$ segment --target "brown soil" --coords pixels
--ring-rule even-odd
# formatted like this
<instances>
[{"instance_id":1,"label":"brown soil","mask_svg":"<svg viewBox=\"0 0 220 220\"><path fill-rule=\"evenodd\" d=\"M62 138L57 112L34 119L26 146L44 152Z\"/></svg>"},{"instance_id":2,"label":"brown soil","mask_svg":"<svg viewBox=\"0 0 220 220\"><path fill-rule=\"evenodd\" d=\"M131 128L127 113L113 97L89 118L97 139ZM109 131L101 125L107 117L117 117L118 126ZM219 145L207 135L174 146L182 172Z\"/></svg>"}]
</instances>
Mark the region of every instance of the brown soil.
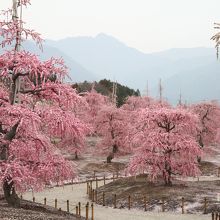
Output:
<instances>
[{"instance_id":1,"label":"brown soil","mask_svg":"<svg viewBox=\"0 0 220 220\"><path fill-rule=\"evenodd\" d=\"M70 220L86 219L84 218L76 218L75 215L67 213L68 212L60 211L58 210L49 206L45 206L41 204L35 203L29 201L23 200L21 202L21 208L15 208L9 207L5 200L2 197L0 200L0 219L9 220L15 220L13 219L20 220L67 220L72 219Z\"/></svg>"},{"instance_id":2,"label":"brown soil","mask_svg":"<svg viewBox=\"0 0 220 220\"><path fill-rule=\"evenodd\" d=\"M200 212L200 213L204 212L204 199L206 196L208 203L207 208L207 212L216 211L220 211L220 202L217 201L217 195L220 191L220 180L212 181L189 181L173 180L173 186L171 187L164 186L163 180L161 179L154 183L147 181L147 174L144 175L140 175L136 177L130 177L117 180L99 188L98 189L98 195L97 197L99 205L103 203L103 192L105 192L105 203L109 206L113 206L113 195L116 194L117 196L117 208L123 208L128 207L128 199L129 195L131 196L132 206L137 208L144 209L144 196L146 196L147 204L147 210L161 209L162 205L162 200L164 200L164 206L166 211L172 211L181 210L182 197L184 197L185 212L192 213ZM211 163L207 162L202 162L201 166L201 170L204 175L212 173L216 175L217 166Z\"/></svg>"}]
</instances>

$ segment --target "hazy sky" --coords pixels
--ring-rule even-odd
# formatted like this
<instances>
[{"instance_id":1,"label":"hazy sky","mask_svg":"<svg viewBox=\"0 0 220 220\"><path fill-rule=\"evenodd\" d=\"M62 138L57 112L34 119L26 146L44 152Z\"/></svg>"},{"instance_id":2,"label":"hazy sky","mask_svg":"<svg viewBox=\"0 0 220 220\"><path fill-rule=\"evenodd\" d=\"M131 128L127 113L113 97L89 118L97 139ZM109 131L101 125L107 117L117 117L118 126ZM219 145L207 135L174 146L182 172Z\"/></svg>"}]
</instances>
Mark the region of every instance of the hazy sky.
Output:
<instances>
[{"instance_id":1,"label":"hazy sky","mask_svg":"<svg viewBox=\"0 0 220 220\"><path fill-rule=\"evenodd\" d=\"M32 4L25 12L24 16L29 26L42 34L44 38L57 39L73 36L94 36L101 32L114 36L128 45L136 48L142 51L147 52L158 51L170 48L179 47L192 47L203 46L212 47L215 45L209 39L214 33L213 22L220 22L220 0L32 0ZM0 0L0 10L11 5L12 0Z\"/></svg>"}]
</instances>

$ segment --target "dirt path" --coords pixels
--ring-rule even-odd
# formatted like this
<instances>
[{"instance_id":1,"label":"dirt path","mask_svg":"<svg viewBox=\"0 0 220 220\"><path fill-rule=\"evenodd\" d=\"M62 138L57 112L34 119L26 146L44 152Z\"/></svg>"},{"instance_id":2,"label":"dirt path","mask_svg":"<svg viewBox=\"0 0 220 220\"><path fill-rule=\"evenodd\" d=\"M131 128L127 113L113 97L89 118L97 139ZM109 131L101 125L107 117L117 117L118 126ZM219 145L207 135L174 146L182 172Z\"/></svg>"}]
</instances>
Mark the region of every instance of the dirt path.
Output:
<instances>
[{"instance_id":1,"label":"dirt path","mask_svg":"<svg viewBox=\"0 0 220 220\"><path fill-rule=\"evenodd\" d=\"M158 211L152 212L145 212L141 210L137 210L131 209L132 210L122 209L114 209L97 205L94 206L95 216L95 220L142 220L161 220L159 219L168 220L210 220L211 218L210 214L208 215L202 215L184 214L184 215L176 213L163 213ZM58 201L58 208L61 208L62 210L66 210L66 201L69 200L70 206L70 212L75 212L75 208L79 201L82 205L82 216L85 216L85 204L89 201L86 192L86 183L82 183L84 184L70 185L62 187L56 187L44 190L43 192L32 194L32 192L26 193L23 197L31 201L34 195L37 202L43 203L45 196L47 199L47 204L53 206L54 206L54 201L56 197ZM89 212L89 218L91 218L91 209Z\"/></svg>"}]
</instances>

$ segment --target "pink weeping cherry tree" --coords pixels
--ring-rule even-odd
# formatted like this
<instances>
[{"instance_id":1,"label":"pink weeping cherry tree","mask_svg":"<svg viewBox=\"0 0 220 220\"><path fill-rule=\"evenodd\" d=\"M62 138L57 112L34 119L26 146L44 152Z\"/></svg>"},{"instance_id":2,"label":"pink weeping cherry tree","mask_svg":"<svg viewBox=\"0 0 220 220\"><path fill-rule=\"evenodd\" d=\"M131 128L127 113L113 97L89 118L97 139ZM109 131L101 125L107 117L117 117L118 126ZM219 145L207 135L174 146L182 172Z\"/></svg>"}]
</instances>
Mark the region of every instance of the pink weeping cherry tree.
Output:
<instances>
[{"instance_id":1,"label":"pink weeping cherry tree","mask_svg":"<svg viewBox=\"0 0 220 220\"><path fill-rule=\"evenodd\" d=\"M219 124L220 120L220 106L217 101L213 101L211 102L203 102L196 104L190 106L190 109L198 116L199 122L199 126L197 132L197 140L201 148L213 144L220 141L217 138L219 132L220 126Z\"/></svg>"},{"instance_id":2,"label":"pink weeping cherry tree","mask_svg":"<svg viewBox=\"0 0 220 220\"><path fill-rule=\"evenodd\" d=\"M30 0L13 0L13 6L12 10L3 11L1 17L6 17L0 20L0 44L4 50L9 44L11 50L5 50L0 56L0 183L3 189L5 198L11 206L20 206L20 201L17 193L26 191L31 188L35 190L40 190L47 184L72 180L76 175L75 165L63 158L62 151L75 152L76 148L72 140L82 143L88 128L74 115L74 109L81 98L75 93L77 92L70 87L60 82L67 76L67 69L62 59L52 58L46 61L40 61L37 56L21 49L22 42L29 37L36 41L38 45L41 45L41 39L39 34L24 27L24 23L19 17L18 12L22 7L30 5ZM54 139L58 140L54 145Z\"/></svg>"},{"instance_id":3,"label":"pink weeping cherry tree","mask_svg":"<svg viewBox=\"0 0 220 220\"><path fill-rule=\"evenodd\" d=\"M137 144L132 141L134 135L139 132L140 125L137 122L137 117L141 111L145 110L156 109L163 107L165 107L169 108L170 106L165 100L159 101L148 96L142 96L144 97L138 96L139 97L133 96L129 96L131 97L128 97L125 103L121 108L124 110L125 110L127 125L127 133L128 133L126 141L131 145L132 145L132 150L135 151L138 146Z\"/></svg>"},{"instance_id":4,"label":"pink weeping cherry tree","mask_svg":"<svg viewBox=\"0 0 220 220\"><path fill-rule=\"evenodd\" d=\"M195 176L200 174L198 166L197 157L201 155L201 150L196 141L195 137L197 122L197 117L186 110L180 109L174 109L160 108L162 109L148 110L143 110L139 112L139 116L137 122L139 125L139 131L134 135L133 140L139 147L130 162L127 170L132 174L136 174L142 172L148 173L151 180L153 181L161 176L163 178L165 185L170 186L172 185L172 176L176 175L183 176Z\"/></svg>"},{"instance_id":5,"label":"pink weeping cherry tree","mask_svg":"<svg viewBox=\"0 0 220 220\"><path fill-rule=\"evenodd\" d=\"M86 92L82 94L85 102L86 102L86 108L81 108L79 112L80 117L81 115L82 120L90 126L93 133L97 133L96 123L96 119L98 116L100 111L104 106L108 106L110 105L110 101L108 97L103 95L99 93L93 88L92 89L90 92ZM84 105L85 107L85 104Z\"/></svg>"},{"instance_id":6,"label":"pink weeping cherry tree","mask_svg":"<svg viewBox=\"0 0 220 220\"><path fill-rule=\"evenodd\" d=\"M136 96L129 96L126 100L122 107L125 110L129 111L133 111L145 108L152 108L156 103L156 102L153 98L145 96L146 97Z\"/></svg>"},{"instance_id":7,"label":"pink weeping cherry tree","mask_svg":"<svg viewBox=\"0 0 220 220\"><path fill-rule=\"evenodd\" d=\"M101 141L97 144L98 151L102 154L107 155L107 163L111 163L115 156L128 154L131 153L130 145L129 145L126 140L128 130L127 129L127 120L126 116L125 111L113 105L109 106L107 106L103 107L96 118L97 132L101 137Z\"/></svg>"}]
</instances>

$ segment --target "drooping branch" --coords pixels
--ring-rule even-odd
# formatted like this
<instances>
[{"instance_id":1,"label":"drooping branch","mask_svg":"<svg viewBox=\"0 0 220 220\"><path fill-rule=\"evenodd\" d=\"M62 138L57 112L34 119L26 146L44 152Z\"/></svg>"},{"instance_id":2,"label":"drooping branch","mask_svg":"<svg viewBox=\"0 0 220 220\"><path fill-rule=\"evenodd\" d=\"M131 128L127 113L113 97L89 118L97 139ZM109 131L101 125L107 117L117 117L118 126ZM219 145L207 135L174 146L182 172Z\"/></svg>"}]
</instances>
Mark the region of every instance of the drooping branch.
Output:
<instances>
[{"instance_id":1,"label":"drooping branch","mask_svg":"<svg viewBox=\"0 0 220 220\"><path fill-rule=\"evenodd\" d=\"M39 88L41 89L27 90L21 90L20 93L25 94L31 94L35 95L41 92L47 90L44 88Z\"/></svg>"}]
</instances>

